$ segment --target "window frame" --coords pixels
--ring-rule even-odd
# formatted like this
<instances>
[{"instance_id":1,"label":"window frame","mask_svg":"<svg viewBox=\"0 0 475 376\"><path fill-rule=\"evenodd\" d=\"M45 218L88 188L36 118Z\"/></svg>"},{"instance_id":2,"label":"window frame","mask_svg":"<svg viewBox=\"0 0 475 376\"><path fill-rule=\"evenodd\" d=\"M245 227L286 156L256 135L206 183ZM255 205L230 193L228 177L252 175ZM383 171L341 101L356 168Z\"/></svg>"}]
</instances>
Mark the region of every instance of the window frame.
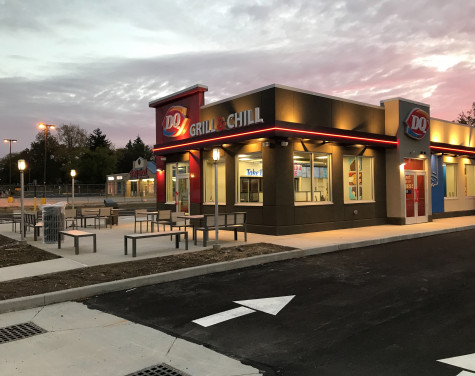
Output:
<instances>
[{"instance_id":1,"label":"window frame","mask_svg":"<svg viewBox=\"0 0 475 376\"><path fill-rule=\"evenodd\" d=\"M263 179L264 175L263 170L263 154L261 150L256 152L248 152L236 154L235 161L235 174L236 178L235 183L235 205L242 206L262 206L264 198L263 195ZM262 176L256 176L256 178L260 178L258 182L258 196L259 198L262 192L262 201L240 201L241 197L241 178L239 174L239 165L240 161L239 156L244 155L252 157L253 156L259 156L261 161ZM249 182L249 191L250 187L251 182ZM253 177L251 176L248 178L250 179Z\"/></svg>"},{"instance_id":2,"label":"window frame","mask_svg":"<svg viewBox=\"0 0 475 376\"><path fill-rule=\"evenodd\" d=\"M475 192L473 195L469 195L468 192L468 172L467 174L468 168L466 167L471 167L469 168L473 170L474 188L474 192L475 190L475 164L464 163L464 167L465 189L465 196L468 198L475 198Z\"/></svg>"},{"instance_id":3,"label":"window frame","mask_svg":"<svg viewBox=\"0 0 475 376\"><path fill-rule=\"evenodd\" d=\"M374 166L375 156L347 155L343 155L343 164L342 168L343 176L343 198L344 204L374 203L375 202L375 185L374 170ZM355 158L356 160L360 157L362 162L364 158L371 161L370 171L371 181L371 199L358 199L359 194L355 197L357 198L353 200L349 199L347 201L345 194L349 186L348 181L348 176L345 176L345 168L344 164L345 162L345 158ZM358 193L359 191L360 184L359 179L360 171L358 162L356 165L356 189Z\"/></svg>"},{"instance_id":4,"label":"window frame","mask_svg":"<svg viewBox=\"0 0 475 376\"><path fill-rule=\"evenodd\" d=\"M295 206L316 205L320 205L333 204L333 200L332 177L332 154L330 153L314 152L293 150L292 161L295 166L295 155L301 154L305 154L310 156L310 193L311 201L297 201L295 198L296 191L295 188L295 177L296 176L292 175L293 183L294 191L293 189L294 203ZM319 201L315 200L315 192L317 192L315 189L315 166L315 156L326 156L328 161L326 166L327 170L328 188L328 200L323 201Z\"/></svg>"},{"instance_id":5,"label":"window frame","mask_svg":"<svg viewBox=\"0 0 475 376\"><path fill-rule=\"evenodd\" d=\"M458 163L445 163L443 164L444 172L445 183L444 192L444 199L458 199L458 188L457 169ZM455 195L453 196L448 196L448 186L447 171L447 167L449 166L454 168L454 174L453 178L454 190Z\"/></svg>"},{"instance_id":6,"label":"window frame","mask_svg":"<svg viewBox=\"0 0 475 376\"><path fill-rule=\"evenodd\" d=\"M206 166L210 160L212 162L211 164L212 166L214 176L214 160L211 158L203 159L203 195L202 199L203 205L215 205L215 201L206 201L206 192L207 194L206 188L207 170ZM218 205L226 205L226 167L225 158L221 158L217 161L218 165L218 188L219 186L219 167L221 164L224 168L224 194L218 194ZM213 191L213 199L215 193ZM220 200L224 197L224 201ZM214 180L213 185L214 187Z\"/></svg>"},{"instance_id":7,"label":"window frame","mask_svg":"<svg viewBox=\"0 0 475 376\"><path fill-rule=\"evenodd\" d=\"M175 192L177 191L176 180L178 175L189 174L189 161L182 161L178 162L174 162L166 163L165 166L165 204L175 204ZM169 202L169 189L173 186L173 182L169 188L168 179L172 179L175 178L175 188L172 194L173 200ZM185 172L178 172L180 167L185 167ZM175 176L172 175L175 170Z\"/></svg>"}]
</instances>

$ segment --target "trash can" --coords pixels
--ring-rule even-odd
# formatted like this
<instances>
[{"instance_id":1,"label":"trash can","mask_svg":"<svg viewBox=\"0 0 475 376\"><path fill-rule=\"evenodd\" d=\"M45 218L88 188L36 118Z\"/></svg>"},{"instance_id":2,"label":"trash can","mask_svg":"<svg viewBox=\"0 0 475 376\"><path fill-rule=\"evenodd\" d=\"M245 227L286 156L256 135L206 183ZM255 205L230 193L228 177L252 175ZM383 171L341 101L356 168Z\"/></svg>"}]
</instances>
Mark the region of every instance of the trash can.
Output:
<instances>
[{"instance_id":1,"label":"trash can","mask_svg":"<svg viewBox=\"0 0 475 376\"><path fill-rule=\"evenodd\" d=\"M117 203L113 199L107 198L105 200L104 198L104 203L105 207L112 207L111 215L110 220L112 221L112 225L118 225L118 210L117 210L119 207ZM111 223L106 223L109 224Z\"/></svg>"},{"instance_id":2,"label":"trash can","mask_svg":"<svg viewBox=\"0 0 475 376\"><path fill-rule=\"evenodd\" d=\"M42 206L43 218L43 228L44 234L43 238L45 244L53 244L58 242L59 231L64 229L64 204L60 203L62 204L44 205Z\"/></svg>"}]
</instances>

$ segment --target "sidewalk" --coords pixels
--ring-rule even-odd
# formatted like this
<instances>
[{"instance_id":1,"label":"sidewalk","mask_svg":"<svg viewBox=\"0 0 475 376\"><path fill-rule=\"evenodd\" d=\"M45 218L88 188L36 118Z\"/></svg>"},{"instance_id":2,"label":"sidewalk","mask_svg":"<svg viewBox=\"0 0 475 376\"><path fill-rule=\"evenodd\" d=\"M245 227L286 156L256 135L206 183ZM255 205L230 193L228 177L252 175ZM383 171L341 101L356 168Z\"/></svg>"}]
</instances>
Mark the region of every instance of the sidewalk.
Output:
<instances>
[{"instance_id":1,"label":"sidewalk","mask_svg":"<svg viewBox=\"0 0 475 376\"><path fill-rule=\"evenodd\" d=\"M0 328L31 322L47 331L42 334L6 343L0 343L0 368L2 376L27 375L46 376L57 375L80 376L108 376L127 375L157 364L165 364L193 376L256 376L261 375L257 369L207 348L142 325L136 324L119 317L88 308L81 303L69 302L17 312L0 314ZM175 373L140 373L144 375L181 375Z\"/></svg>"}]
</instances>

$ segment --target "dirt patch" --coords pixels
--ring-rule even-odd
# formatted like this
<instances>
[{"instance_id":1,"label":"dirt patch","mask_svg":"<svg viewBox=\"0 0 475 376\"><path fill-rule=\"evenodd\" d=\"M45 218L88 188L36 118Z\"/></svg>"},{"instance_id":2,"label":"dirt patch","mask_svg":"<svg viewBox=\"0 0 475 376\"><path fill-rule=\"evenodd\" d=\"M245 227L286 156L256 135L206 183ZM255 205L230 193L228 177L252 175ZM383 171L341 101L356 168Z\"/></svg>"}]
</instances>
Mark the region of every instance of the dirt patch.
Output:
<instances>
[{"instance_id":1,"label":"dirt patch","mask_svg":"<svg viewBox=\"0 0 475 376\"><path fill-rule=\"evenodd\" d=\"M42 261L60 258L60 257L25 243L19 242L13 239L0 235L0 268L22 264Z\"/></svg>"},{"instance_id":2,"label":"dirt patch","mask_svg":"<svg viewBox=\"0 0 475 376\"><path fill-rule=\"evenodd\" d=\"M154 274L197 266L246 258L261 255L292 250L292 248L268 243L255 243L231 247L222 248L219 252L211 249L188 253L112 264L94 266L56 273L4 282L0 282L0 300L10 299L74 288L118 280ZM23 249L23 252L29 254L29 250ZM11 244L8 248L14 248ZM57 258L51 254L52 258Z\"/></svg>"}]
</instances>

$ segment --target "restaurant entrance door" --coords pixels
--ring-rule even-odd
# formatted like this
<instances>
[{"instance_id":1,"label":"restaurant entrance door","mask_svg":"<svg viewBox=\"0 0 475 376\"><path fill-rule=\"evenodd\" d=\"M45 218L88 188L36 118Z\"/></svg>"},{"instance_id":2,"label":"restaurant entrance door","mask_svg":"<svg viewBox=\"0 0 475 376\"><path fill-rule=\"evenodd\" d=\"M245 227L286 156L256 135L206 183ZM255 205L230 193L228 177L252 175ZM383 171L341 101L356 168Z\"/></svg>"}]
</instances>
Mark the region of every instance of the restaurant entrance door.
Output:
<instances>
[{"instance_id":1,"label":"restaurant entrance door","mask_svg":"<svg viewBox=\"0 0 475 376\"><path fill-rule=\"evenodd\" d=\"M425 171L405 171L405 180L406 224L420 223L428 221L426 199L427 195L426 192L426 175Z\"/></svg>"},{"instance_id":2,"label":"restaurant entrance door","mask_svg":"<svg viewBox=\"0 0 475 376\"><path fill-rule=\"evenodd\" d=\"M177 174L177 185L176 183L177 190L175 195L176 207L176 212L189 212L189 200L190 202L189 193L189 173L183 173L181 174Z\"/></svg>"}]
</instances>

